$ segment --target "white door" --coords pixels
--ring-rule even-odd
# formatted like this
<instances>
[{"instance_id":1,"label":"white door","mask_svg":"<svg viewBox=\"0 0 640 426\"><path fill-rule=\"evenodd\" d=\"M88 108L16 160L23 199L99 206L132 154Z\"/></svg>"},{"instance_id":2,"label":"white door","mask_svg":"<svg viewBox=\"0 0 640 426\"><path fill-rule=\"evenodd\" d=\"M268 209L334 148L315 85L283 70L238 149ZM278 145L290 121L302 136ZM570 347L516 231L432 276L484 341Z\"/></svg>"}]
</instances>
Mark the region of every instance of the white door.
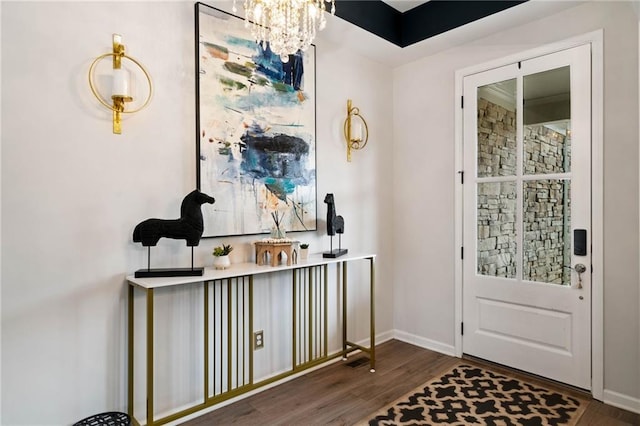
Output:
<instances>
[{"instance_id":1,"label":"white door","mask_svg":"<svg viewBox=\"0 0 640 426\"><path fill-rule=\"evenodd\" d=\"M586 389L591 389L591 186L591 104L590 47L586 45L464 77L464 194L463 235L464 246L463 269L463 353L475 356Z\"/></svg>"}]
</instances>

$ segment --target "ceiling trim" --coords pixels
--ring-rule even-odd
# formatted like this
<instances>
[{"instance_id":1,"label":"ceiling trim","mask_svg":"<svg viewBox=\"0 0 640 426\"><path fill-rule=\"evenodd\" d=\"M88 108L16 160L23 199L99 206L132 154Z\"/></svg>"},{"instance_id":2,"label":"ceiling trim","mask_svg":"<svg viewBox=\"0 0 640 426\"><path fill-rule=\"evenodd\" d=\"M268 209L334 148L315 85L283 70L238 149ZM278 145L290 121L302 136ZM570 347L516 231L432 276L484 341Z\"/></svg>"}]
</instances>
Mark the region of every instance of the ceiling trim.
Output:
<instances>
[{"instance_id":1,"label":"ceiling trim","mask_svg":"<svg viewBox=\"0 0 640 426\"><path fill-rule=\"evenodd\" d=\"M529 0L431 0L414 8L402 13L380 0L337 0L335 15L396 45L400 47L405 47L426 39L518 5L524 3Z\"/></svg>"}]
</instances>

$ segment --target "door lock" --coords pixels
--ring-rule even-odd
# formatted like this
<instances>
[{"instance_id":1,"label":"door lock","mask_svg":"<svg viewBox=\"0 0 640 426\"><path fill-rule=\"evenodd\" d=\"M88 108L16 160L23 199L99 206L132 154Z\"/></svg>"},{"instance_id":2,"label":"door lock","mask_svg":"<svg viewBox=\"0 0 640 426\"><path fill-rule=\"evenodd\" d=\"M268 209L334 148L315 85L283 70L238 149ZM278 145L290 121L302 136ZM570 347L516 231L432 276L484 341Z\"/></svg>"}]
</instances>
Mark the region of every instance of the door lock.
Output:
<instances>
[{"instance_id":1,"label":"door lock","mask_svg":"<svg viewBox=\"0 0 640 426\"><path fill-rule=\"evenodd\" d=\"M573 269L578 273L578 284L577 288L580 289L582 288L582 273L584 273L587 269L585 265L580 263L579 263L575 265Z\"/></svg>"}]
</instances>

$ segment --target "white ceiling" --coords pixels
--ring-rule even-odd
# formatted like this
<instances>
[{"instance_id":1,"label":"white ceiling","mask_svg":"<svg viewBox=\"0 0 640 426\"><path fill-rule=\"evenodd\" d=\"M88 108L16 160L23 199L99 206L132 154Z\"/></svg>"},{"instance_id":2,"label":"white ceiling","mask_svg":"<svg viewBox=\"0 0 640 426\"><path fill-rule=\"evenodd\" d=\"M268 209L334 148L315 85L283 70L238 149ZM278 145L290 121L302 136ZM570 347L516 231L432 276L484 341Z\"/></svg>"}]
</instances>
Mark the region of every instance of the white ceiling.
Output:
<instances>
[{"instance_id":1,"label":"white ceiling","mask_svg":"<svg viewBox=\"0 0 640 426\"><path fill-rule=\"evenodd\" d=\"M424 3L429 0L423 1L400 0L381 0L401 12L405 12L415 7Z\"/></svg>"},{"instance_id":2,"label":"white ceiling","mask_svg":"<svg viewBox=\"0 0 640 426\"><path fill-rule=\"evenodd\" d=\"M495 33L509 29L581 4L586 1L563 1L532 0L503 11L404 48L399 47L352 24L338 17L327 14L327 24L325 29L318 34L318 38L327 40L339 46L344 46L364 56L374 60L394 67L485 37ZM409 2L415 5L425 2L397 0L385 0L395 7L410 6ZM335 7L339 7L338 1Z\"/></svg>"}]
</instances>

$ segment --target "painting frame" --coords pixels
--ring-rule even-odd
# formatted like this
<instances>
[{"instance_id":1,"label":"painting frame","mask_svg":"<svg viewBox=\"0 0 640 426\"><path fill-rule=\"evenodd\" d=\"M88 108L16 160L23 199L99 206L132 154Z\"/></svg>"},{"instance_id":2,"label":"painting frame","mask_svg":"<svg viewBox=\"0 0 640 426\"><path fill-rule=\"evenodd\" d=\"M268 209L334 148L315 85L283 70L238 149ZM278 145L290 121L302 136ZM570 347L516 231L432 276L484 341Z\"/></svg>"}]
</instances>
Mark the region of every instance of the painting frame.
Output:
<instances>
[{"instance_id":1,"label":"painting frame","mask_svg":"<svg viewBox=\"0 0 640 426\"><path fill-rule=\"evenodd\" d=\"M217 200L211 209L203 209L204 223L203 238L265 234L272 232L275 226L274 216L279 219L281 231L317 231L316 78L315 46L311 45L306 52L299 51L285 63L265 45L255 41L242 18L197 1L195 5L196 123L196 162L197 188Z\"/></svg>"}]
</instances>

